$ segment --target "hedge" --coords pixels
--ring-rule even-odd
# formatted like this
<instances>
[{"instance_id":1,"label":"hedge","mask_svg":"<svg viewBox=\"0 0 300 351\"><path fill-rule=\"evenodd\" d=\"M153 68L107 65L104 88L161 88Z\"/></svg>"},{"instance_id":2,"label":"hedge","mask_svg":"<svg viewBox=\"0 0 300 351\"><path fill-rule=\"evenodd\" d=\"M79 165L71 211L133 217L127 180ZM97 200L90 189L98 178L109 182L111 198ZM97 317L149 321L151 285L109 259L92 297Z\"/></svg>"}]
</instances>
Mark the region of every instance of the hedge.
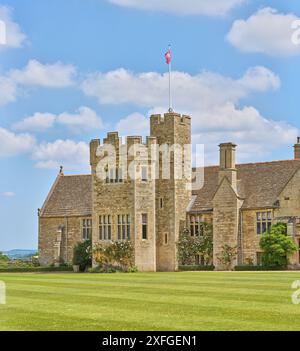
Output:
<instances>
[{"instance_id":1,"label":"hedge","mask_svg":"<svg viewBox=\"0 0 300 351\"><path fill-rule=\"evenodd\" d=\"M13 273L32 272L66 272L73 271L73 267L63 266L61 267L22 267L14 267L0 268L0 273Z\"/></svg>"},{"instance_id":2,"label":"hedge","mask_svg":"<svg viewBox=\"0 0 300 351\"><path fill-rule=\"evenodd\" d=\"M235 266L235 271L274 271L283 270L287 270L287 267L273 266L265 266L247 265L242 265L238 266Z\"/></svg>"},{"instance_id":3,"label":"hedge","mask_svg":"<svg viewBox=\"0 0 300 351\"><path fill-rule=\"evenodd\" d=\"M180 265L178 268L179 271L213 271L215 267L212 265L206 265L208 266L200 265Z\"/></svg>"}]
</instances>

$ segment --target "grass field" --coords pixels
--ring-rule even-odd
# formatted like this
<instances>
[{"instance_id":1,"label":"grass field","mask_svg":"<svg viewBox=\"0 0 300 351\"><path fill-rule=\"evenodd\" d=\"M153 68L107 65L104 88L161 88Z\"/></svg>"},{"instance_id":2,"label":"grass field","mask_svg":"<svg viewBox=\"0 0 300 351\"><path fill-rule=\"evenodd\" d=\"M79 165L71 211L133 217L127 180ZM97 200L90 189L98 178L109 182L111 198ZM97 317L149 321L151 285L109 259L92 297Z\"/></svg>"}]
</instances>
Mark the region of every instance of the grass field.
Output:
<instances>
[{"instance_id":1,"label":"grass field","mask_svg":"<svg viewBox=\"0 0 300 351\"><path fill-rule=\"evenodd\" d=\"M0 305L0 330L300 330L300 305L291 304L291 285L294 280L300 279L300 272L183 272L177 273L97 274L84 274L60 273L56 274L34 273L26 273L0 274L0 279L7 284L7 305Z\"/></svg>"}]
</instances>

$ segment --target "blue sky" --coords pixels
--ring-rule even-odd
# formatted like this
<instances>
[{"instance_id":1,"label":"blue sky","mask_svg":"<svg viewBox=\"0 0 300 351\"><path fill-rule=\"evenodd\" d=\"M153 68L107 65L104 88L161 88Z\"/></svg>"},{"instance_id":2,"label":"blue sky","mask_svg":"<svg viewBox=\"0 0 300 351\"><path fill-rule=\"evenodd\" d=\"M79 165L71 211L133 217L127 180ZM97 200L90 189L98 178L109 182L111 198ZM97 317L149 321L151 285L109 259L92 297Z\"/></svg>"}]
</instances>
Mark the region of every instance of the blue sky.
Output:
<instances>
[{"instance_id":1,"label":"blue sky","mask_svg":"<svg viewBox=\"0 0 300 351\"><path fill-rule=\"evenodd\" d=\"M300 129L298 99L300 67L300 45L292 41L292 34L297 40L296 29L290 27L300 16L300 5L298 1L222 0L160 0L43 0L7 0L0 2L0 20L6 24L6 43L0 46L0 218L2 224L0 232L0 251L15 248L37 248L37 210L42 204L58 172L60 163L64 165L66 173L89 173L88 156L88 144L91 138L102 138L107 131L119 129L122 134L148 134L148 117L151 112L166 112L168 102L166 66L164 56L168 43L172 45L173 88L174 108L177 112L190 113L193 119L193 142L205 144L205 160L207 164L217 163L219 142L232 141L238 143L238 161L245 162L292 158L295 139Z\"/></svg>"}]
</instances>

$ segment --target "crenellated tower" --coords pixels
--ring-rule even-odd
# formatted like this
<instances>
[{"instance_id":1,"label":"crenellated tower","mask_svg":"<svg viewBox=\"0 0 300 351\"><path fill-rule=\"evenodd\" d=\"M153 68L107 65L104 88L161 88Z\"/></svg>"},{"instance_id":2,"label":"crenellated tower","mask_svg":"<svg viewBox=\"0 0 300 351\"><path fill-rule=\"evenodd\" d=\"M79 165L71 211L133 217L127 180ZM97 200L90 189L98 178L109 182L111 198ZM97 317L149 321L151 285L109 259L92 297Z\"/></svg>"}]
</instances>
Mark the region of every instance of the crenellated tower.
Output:
<instances>
[{"instance_id":1,"label":"crenellated tower","mask_svg":"<svg viewBox=\"0 0 300 351\"><path fill-rule=\"evenodd\" d=\"M173 271L177 269L177 243L180 231L183 229L186 218L186 210L191 198L191 159L190 155L191 151L191 117L171 112L163 115L151 115L151 136L156 138L159 150L156 185L156 238L157 244L156 253L157 271Z\"/></svg>"}]
</instances>

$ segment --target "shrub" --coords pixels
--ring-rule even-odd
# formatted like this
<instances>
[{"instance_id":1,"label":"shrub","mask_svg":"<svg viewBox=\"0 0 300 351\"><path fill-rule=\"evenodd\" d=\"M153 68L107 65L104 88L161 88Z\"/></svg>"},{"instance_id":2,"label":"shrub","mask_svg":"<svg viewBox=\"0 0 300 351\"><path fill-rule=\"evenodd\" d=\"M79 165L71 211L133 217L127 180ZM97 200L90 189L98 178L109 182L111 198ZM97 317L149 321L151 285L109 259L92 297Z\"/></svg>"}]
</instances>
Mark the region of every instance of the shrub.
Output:
<instances>
[{"instance_id":1,"label":"shrub","mask_svg":"<svg viewBox=\"0 0 300 351\"><path fill-rule=\"evenodd\" d=\"M134 249L133 245L131 241L113 241L108 244L106 243L102 244L97 244L94 249L94 258L97 263L102 267L106 267L117 266L121 268L121 270L126 271L134 265Z\"/></svg>"},{"instance_id":2,"label":"shrub","mask_svg":"<svg viewBox=\"0 0 300 351\"><path fill-rule=\"evenodd\" d=\"M234 267L235 271L272 271L281 270L285 270L287 269L286 265L285 267L277 266L266 266L248 265L239 265Z\"/></svg>"},{"instance_id":3,"label":"shrub","mask_svg":"<svg viewBox=\"0 0 300 351\"><path fill-rule=\"evenodd\" d=\"M288 255L294 253L297 249L291 238L287 236L286 231L287 233L286 223L277 223L272 226L268 231L263 234L260 240L260 246L263 250L262 257L262 261L264 266L269 266L286 267L288 264Z\"/></svg>"},{"instance_id":4,"label":"shrub","mask_svg":"<svg viewBox=\"0 0 300 351\"><path fill-rule=\"evenodd\" d=\"M73 255L73 265L77 265L80 267L80 271L83 272L89 267L92 265L92 244L90 240L86 240L88 241L81 242L77 244L74 248Z\"/></svg>"},{"instance_id":5,"label":"shrub","mask_svg":"<svg viewBox=\"0 0 300 351\"><path fill-rule=\"evenodd\" d=\"M179 236L179 240L177 244L178 252L178 263L181 265L195 265L195 258L198 254L204 257L205 265L209 265L212 261L213 249L213 229L212 225L204 222L201 225L201 235L191 236L190 232L186 227Z\"/></svg>"},{"instance_id":6,"label":"shrub","mask_svg":"<svg viewBox=\"0 0 300 351\"><path fill-rule=\"evenodd\" d=\"M222 246L222 251L218 258L219 262L225 266L228 269L233 268L231 267L233 262L237 256L237 247L233 247L227 244L226 244Z\"/></svg>"},{"instance_id":7,"label":"shrub","mask_svg":"<svg viewBox=\"0 0 300 351\"><path fill-rule=\"evenodd\" d=\"M206 266L200 265L180 265L178 268L179 271L213 271L215 267L213 266L215 265L204 265Z\"/></svg>"},{"instance_id":8,"label":"shrub","mask_svg":"<svg viewBox=\"0 0 300 351\"><path fill-rule=\"evenodd\" d=\"M97 267L91 268L87 271L90 273L116 273L118 271L117 268L116 268L112 266L99 266Z\"/></svg>"},{"instance_id":9,"label":"shrub","mask_svg":"<svg viewBox=\"0 0 300 351\"><path fill-rule=\"evenodd\" d=\"M5 268L4 267L0 267L0 273L27 273L33 272L31 273L38 272L66 272L73 271L73 268L69 266L63 267L50 267L52 266L44 267L9 267L9 266Z\"/></svg>"}]
</instances>

